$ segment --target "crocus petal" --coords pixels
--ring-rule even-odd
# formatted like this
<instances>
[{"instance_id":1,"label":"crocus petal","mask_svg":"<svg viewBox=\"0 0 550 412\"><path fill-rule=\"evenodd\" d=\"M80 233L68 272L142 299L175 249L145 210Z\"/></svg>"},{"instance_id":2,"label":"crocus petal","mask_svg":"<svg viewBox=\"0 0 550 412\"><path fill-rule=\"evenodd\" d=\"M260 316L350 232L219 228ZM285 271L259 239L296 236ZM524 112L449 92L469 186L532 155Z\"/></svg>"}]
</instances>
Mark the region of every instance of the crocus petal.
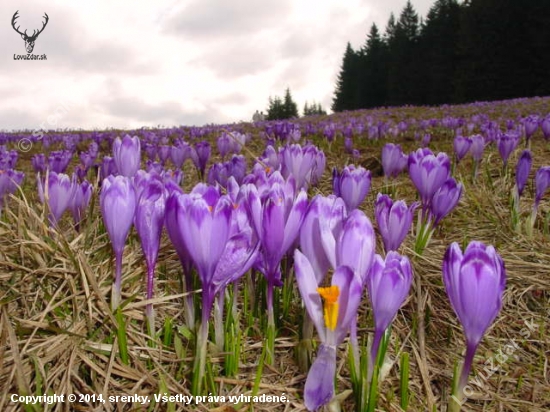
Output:
<instances>
[{"instance_id":1,"label":"crocus petal","mask_svg":"<svg viewBox=\"0 0 550 412\"><path fill-rule=\"evenodd\" d=\"M316 411L331 400L334 395L334 381L336 369L336 347L325 345L320 345L317 356L308 373L304 390L304 399L306 408L310 411Z\"/></svg>"},{"instance_id":2,"label":"crocus petal","mask_svg":"<svg viewBox=\"0 0 550 412\"><path fill-rule=\"evenodd\" d=\"M317 290L318 284L312 267L306 256L296 249L294 255L296 278L300 293L304 302L307 311L316 328L321 340L324 341L326 336L326 330L324 325L323 310L323 306L321 298Z\"/></svg>"}]
</instances>

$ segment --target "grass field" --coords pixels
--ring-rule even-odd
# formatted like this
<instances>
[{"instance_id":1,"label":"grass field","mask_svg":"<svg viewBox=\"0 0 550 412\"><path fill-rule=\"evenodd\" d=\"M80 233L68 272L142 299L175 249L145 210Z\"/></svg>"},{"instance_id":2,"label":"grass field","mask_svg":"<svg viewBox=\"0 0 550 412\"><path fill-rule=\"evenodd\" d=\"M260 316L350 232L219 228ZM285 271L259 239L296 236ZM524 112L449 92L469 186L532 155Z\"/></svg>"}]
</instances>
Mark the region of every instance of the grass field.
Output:
<instances>
[{"instance_id":1,"label":"grass field","mask_svg":"<svg viewBox=\"0 0 550 412\"><path fill-rule=\"evenodd\" d=\"M87 176L95 188L79 233L67 212L55 230L49 227L47 210L38 198L31 156L63 147L53 136L50 148L43 148L41 138L33 142L28 152L19 151L16 169L26 173L21 188L6 199L0 220L0 411L190 411L304 411L303 392L307 372L298 366L295 350L300 343L303 308L289 260L290 275L275 295L276 340L273 365L265 364L263 351L266 327L265 296L260 275L245 274L237 288L227 288L226 313L232 313L238 335L230 352L237 355L235 373L227 376L227 354L210 343L205 395L224 396L225 400L186 405L182 402L155 402L154 394L189 396L194 353L194 330L185 327L181 266L174 248L164 231L156 271L155 298L145 301L145 263L136 231L132 229L124 251L121 317L112 312L110 302L115 260L100 212L98 178L91 169ZM465 186L459 206L442 221L422 255L414 252L414 234L410 232L400 250L413 263L414 281L410 294L393 323L377 410L401 411L400 357L405 352L410 356L409 411L442 411L449 401L453 371L465 351L463 332L446 296L441 271L443 255L452 241L464 245L475 239L495 246L506 264L507 282L501 313L486 334L476 354L470 378L471 392L463 410L484 411L550 411L549 333L550 307L550 194L546 194L539 207L538 218L531 234L524 228L534 201L533 173L541 166L550 165L550 145L539 128L530 140L533 164L527 188L521 199L520 229L512 227L509 201L514 182L516 162L525 145L524 138L512 154L506 171L494 143L486 147L476 180L472 178L473 162L469 155L454 168L453 176ZM386 142L400 143L406 154L418 148L425 133L431 134L429 149L453 155L454 128L449 119L463 119L462 134L483 133L480 126L492 120L504 131L507 120L519 125L519 119L531 114L546 116L550 111L550 98L538 98L458 106L386 108L295 120L302 132L301 143L310 140L326 153L327 166L320 184L309 189L309 196L332 193L331 169L354 163L372 171L371 192L360 207L375 225L373 205L379 191L392 191L394 199L417 200L417 192L406 172L387 182L380 163L381 149ZM252 135L243 149L250 169L255 158L262 154L269 131L264 124L242 124L205 127L205 137L191 138L191 128L169 129L163 133L170 142L178 135L189 141L208 140L213 148L209 165L221 159L214 145L222 130L235 130ZM335 392L343 411L355 410L348 364L348 344L339 345ZM83 402L25 405L12 401L13 395L75 395ZM360 342L366 342L373 331L372 315L366 294L359 309L358 332ZM287 402L231 402L229 396L261 396L284 396ZM144 311L146 303L153 303L156 314L156 338L148 336ZM188 191L198 182L195 168L189 160L184 164L183 190ZM78 150L85 150L91 140L92 132L74 132ZM352 127L354 156L344 149L344 129ZM145 404L108 398L118 395L150 396ZM5 135L7 149L17 149L17 142L28 134ZM105 131L108 136L143 134L143 130L129 131ZM128 361L120 357L120 339L127 339ZM328 142L323 131L327 125L336 129L333 143ZM100 145L101 155L112 153L107 138ZM373 127L382 124L383 136L369 136ZM381 238L377 239L377 253L382 253ZM71 166L78 165L78 155L73 156ZM126 333L118 333L123 319ZM49 136L68 134L50 131ZM407 127L397 129L402 120Z\"/></svg>"}]
</instances>

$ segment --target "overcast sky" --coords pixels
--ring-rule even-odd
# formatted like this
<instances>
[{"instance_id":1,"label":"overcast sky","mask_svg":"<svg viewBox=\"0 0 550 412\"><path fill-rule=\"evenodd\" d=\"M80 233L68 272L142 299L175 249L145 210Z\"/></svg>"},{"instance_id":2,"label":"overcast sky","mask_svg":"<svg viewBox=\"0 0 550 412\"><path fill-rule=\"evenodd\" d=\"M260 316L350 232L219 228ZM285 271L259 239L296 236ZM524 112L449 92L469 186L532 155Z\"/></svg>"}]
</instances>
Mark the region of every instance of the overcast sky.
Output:
<instances>
[{"instance_id":1,"label":"overcast sky","mask_svg":"<svg viewBox=\"0 0 550 412\"><path fill-rule=\"evenodd\" d=\"M59 0L37 1L2 0L0 4L0 116L0 130L48 128L132 128L161 125L169 126L250 121L255 109L265 111L269 96L282 95L288 86L301 111L306 100L319 102L329 110L345 46L349 40L355 49L362 45L373 22L383 31L391 11L398 16L407 0L132 0ZM49 23L36 40L33 54L47 56L47 60L39 61L14 60L14 55L26 55L25 43L11 26L12 17L19 10L16 26L29 34L42 27L44 12L49 15ZM433 0L412 0L418 15L425 16Z\"/></svg>"}]
</instances>

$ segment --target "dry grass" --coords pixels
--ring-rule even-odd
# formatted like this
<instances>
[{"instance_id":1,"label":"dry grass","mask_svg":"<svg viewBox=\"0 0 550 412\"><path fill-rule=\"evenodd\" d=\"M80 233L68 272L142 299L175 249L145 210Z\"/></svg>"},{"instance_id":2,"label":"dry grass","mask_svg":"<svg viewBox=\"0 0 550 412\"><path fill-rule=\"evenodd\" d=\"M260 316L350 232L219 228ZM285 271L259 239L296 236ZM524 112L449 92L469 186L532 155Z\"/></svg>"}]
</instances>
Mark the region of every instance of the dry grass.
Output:
<instances>
[{"instance_id":1,"label":"dry grass","mask_svg":"<svg viewBox=\"0 0 550 412\"><path fill-rule=\"evenodd\" d=\"M159 259L155 304L158 331L162 331L164 319L173 318L178 345L151 347L144 320L144 261L134 232L125 250L123 290L130 362L126 366L119 358L115 329L117 324L109 305L113 266L109 240L101 225L96 197L81 234L76 233L67 221L62 222L62 231L51 231L31 185L10 199L0 223L0 410L9 412L25 409L10 401L10 394L57 394L150 395L161 393L189 395L193 345L177 326L183 323L180 265L169 242L164 238ZM401 251L413 259L416 284L410 297L394 322L388 356L397 360L402 350L411 354L411 411L444 410L448 400L453 367L462 357L464 346L462 331L445 295L441 277L441 261L446 248L453 240L462 243L475 239L493 244L505 260L508 277L503 309L495 324L487 333L476 355L471 381L475 394L468 399L467 408L476 411L546 411L550 409L549 336L550 302L550 237L540 218L532 239L511 229L507 201L514 179L501 177L501 163L494 148L489 148L484 161L483 171L474 184L470 180L471 161L458 165L455 175L465 182L465 194L460 205L451 216L447 217L422 256L414 256L412 237L407 240ZM305 411L302 400L305 376L296 365L294 354L299 326L286 321L276 343L276 363L272 366L264 366L258 394L285 395L291 400L285 404L232 405L206 404L195 406L196 410L231 411ZM218 395L251 395L262 348L262 333L256 328L244 339L239 373L233 378L215 377ZM181 404L158 404L145 407L136 403L107 403L103 404L67 403L29 407L29 411L104 411L186 411L192 408ZM381 387L380 410L399 411L399 367L397 362L389 371ZM337 383L345 411L353 408L345 354L346 348L342 346ZM379 155L382 142L355 142L365 153L361 161L372 164ZM412 202L416 195L407 176L401 176L396 182L398 196ZM364 337L370 332L371 318L366 297L360 311L360 336ZM549 147L537 139L532 146L536 168L550 156ZM365 212L373 219L372 203L384 181L376 177L368 200L364 204ZM327 155L329 167L345 163L337 143ZM434 134L431 148L452 152L449 139ZM529 211L534 193L527 192L521 202L525 217ZM328 194L331 190L327 170L326 179L316 191ZM404 148L412 151L416 146L410 137L403 140ZM514 349L504 362L498 352L510 347ZM538 213L548 215L550 209L547 197ZM212 360L215 366L222 363L222 355L214 353ZM294 307L299 312L299 302L296 297Z\"/></svg>"}]
</instances>

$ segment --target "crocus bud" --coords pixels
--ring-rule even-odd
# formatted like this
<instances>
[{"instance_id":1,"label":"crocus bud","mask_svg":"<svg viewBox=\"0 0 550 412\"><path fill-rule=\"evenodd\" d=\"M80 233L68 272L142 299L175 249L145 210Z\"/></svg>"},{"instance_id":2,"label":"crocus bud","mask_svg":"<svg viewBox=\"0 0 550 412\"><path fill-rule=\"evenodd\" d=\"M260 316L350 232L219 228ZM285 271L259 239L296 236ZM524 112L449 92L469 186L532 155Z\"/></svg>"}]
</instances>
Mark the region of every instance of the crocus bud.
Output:
<instances>
[{"instance_id":1,"label":"crocus bud","mask_svg":"<svg viewBox=\"0 0 550 412\"><path fill-rule=\"evenodd\" d=\"M550 185L550 166L543 166L538 169L535 176L535 204L538 205L543 196Z\"/></svg>"},{"instance_id":2,"label":"crocus bud","mask_svg":"<svg viewBox=\"0 0 550 412\"><path fill-rule=\"evenodd\" d=\"M136 194L132 183L130 179L124 176L110 176L103 181L100 197L100 202L102 215L105 226L109 234L115 253L122 253L127 237L133 222L136 206Z\"/></svg>"},{"instance_id":3,"label":"crocus bud","mask_svg":"<svg viewBox=\"0 0 550 412\"><path fill-rule=\"evenodd\" d=\"M371 358L368 367L368 379L372 378L373 367L377 357L379 345L384 332L388 328L400 307L402 306L409 292L412 281L412 267L407 257L399 255L396 251L390 251L387 255L385 260L379 255L375 255L372 266L366 281L369 297L374 314L375 332L371 352Z\"/></svg>"},{"instance_id":4,"label":"crocus bud","mask_svg":"<svg viewBox=\"0 0 550 412\"><path fill-rule=\"evenodd\" d=\"M462 195L463 190L463 186L461 183L457 183L454 178L450 178L442 185L434 195L431 202L430 210L434 221L433 223L434 227L456 207Z\"/></svg>"},{"instance_id":5,"label":"crocus bud","mask_svg":"<svg viewBox=\"0 0 550 412\"><path fill-rule=\"evenodd\" d=\"M340 174L336 168L333 169L333 191L335 195L342 198L346 205L348 212L358 208L369 192L371 184L371 172L360 166L349 165L344 168Z\"/></svg>"},{"instance_id":6,"label":"crocus bud","mask_svg":"<svg viewBox=\"0 0 550 412\"><path fill-rule=\"evenodd\" d=\"M140 167L141 157L141 151L140 140L138 136L130 137L129 135L125 135L122 140L118 136L113 143L113 156L118 172L123 176L130 177L134 176L137 171Z\"/></svg>"},{"instance_id":7,"label":"crocus bud","mask_svg":"<svg viewBox=\"0 0 550 412\"><path fill-rule=\"evenodd\" d=\"M525 131L525 136L528 141L534 133L535 133L539 126L539 117L536 115L530 115L523 119L523 124Z\"/></svg>"},{"instance_id":8,"label":"crocus bud","mask_svg":"<svg viewBox=\"0 0 550 412\"><path fill-rule=\"evenodd\" d=\"M543 133L543 135L546 140L550 139L550 114L549 114L543 118L540 123L541 129Z\"/></svg>"},{"instance_id":9,"label":"crocus bud","mask_svg":"<svg viewBox=\"0 0 550 412\"><path fill-rule=\"evenodd\" d=\"M459 135L457 136L456 136L453 142L453 145L457 162L458 162L464 158L470 149L471 145L472 145L472 141L470 138Z\"/></svg>"},{"instance_id":10,"label":"crocus bud","mask_svg":"<svg viewBox=\"0 0 550 412\"><path fill-rule=\"evenodd\" d=\"M518 145L520 137L517 133L511 131L499 134L497 141L497 146L502 159L505 166L506 166L508 159L510 155Z\"/></svg>"},{"instance_id":11,"label":"crocus bud","mask_svg":"<svg viewBox=\"0 0 550 412\"><path fill-rule=\"evenodd\" d=\"M532 164L532 156L530 151L527 149L522 152L519 158L516 168L516 184L518 192L518 196L521 196L523 192L526 185Z\"/></svg>"},{"instance_id":12,"label":"crocus bud","mask_svg":"<svg viewBox=\"0 0 550 412\"><path fill-rule=\"evenodd\" d=\"M390 251L384 260L380 255L376 254L370 271L367 280L366 284L374 315L375 329L384 332L390 324L409 293L412 280L412 267L408 258L394 251Z\"/></svg>"},{"instance_id":13,"label":"crocus bud","mask_svg":"<svg viewBox=\"0 0 550 412\"><path fill-rule=\"evenodd\" d=\"M466 337L467 347L466 355L458 387L460 393L466 384L476 350L485 332L493 322L502 307L502 298L506 282L506 274L504 262L493 246L488 246L478 241L471 241L463 254L457 242L450 245L445 254L442 268L444 285L451 304L463 328Z\"/></svg>"},{"instance_id":14,"label":"crocus bud","mask_svg":"<svg viewBox=\"0 0 550 412\"><path fill-rule=\"evenodd\" d=\"M483 157L483 154L485 146L485 140L483 136L479 134L475 134L475 135L470 136L472 143L470 147L470 151L475 162L479 162Z\"/></svg>"},{"instance_id":15,"label":"crocus bud","mask_svg":"<svg viewBox=\"0 0 550 412\"><path fill-rule=\"evenodd\" d=\"M44 186L39 174L37 178L39 196L42 202L47 201L50 212L50 223L52 226L57 225L63 213L68 207L72 197L73 197L73 189L70 178L65 174L50 172Z\"/></svg>"},{"instance_id":16,"label":"crocus bud","mask_svg":"<svg viewBox=\"0 0 550 412\"><path fill-rule=\"evenodd\" d=\"M73 195L68 206L71 211L75 225L77 231L85 211L90 201L92 193L92 187L89 182L85 180L81 183L77 183L76 175L73 175L72 184Z\"/></svg>"},{"instance_id":17,"label":"crocus bud","mask_svg":"<svg viewBox=\"0 0 550 412\"><path fill-rule=\"evenodd\" d=\"M400 200L395 202L387 195L379 193L376 200L375 207L375 216L378 226L378 228L383 240L385 251L397 250L403 241L410 229L413 219L414 210L418 207L418 202L413 203L408 209L405 201Z\"/></svg>"},{"instance_id":18,"label":"crocus bud","mask_svg":"<svg viewBox=\"0 0 550 412\"><path fill-rule=\"evenodd\" d=\"M386 177L395 177L404 170L407 166L408 158L403 152L400 145L391 143L387 143L382 150L381 160L384 173Z\"/></svg>"}]
</instances>

